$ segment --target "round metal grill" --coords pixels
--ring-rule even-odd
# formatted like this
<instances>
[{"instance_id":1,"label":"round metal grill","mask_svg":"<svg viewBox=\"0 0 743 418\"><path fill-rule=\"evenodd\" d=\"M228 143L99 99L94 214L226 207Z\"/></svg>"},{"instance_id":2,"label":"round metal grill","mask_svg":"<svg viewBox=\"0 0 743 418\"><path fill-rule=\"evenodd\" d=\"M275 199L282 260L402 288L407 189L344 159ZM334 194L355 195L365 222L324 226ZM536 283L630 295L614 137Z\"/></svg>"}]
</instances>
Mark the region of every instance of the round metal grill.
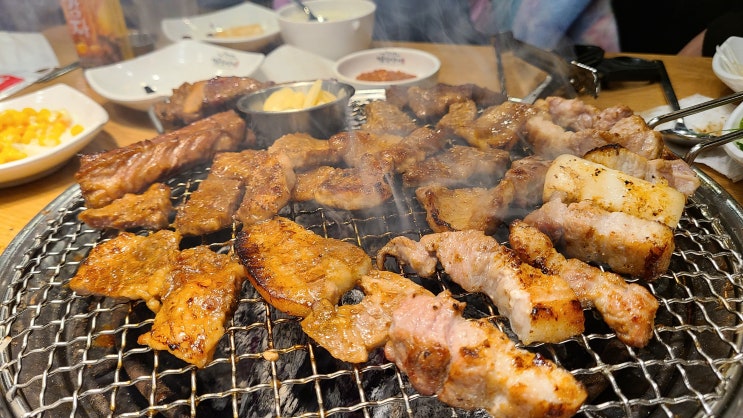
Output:
<instances>
[{"instance_id":1,"label":"round metal grill","mask_svg":"<svg viewBox=\"0 0 743 418\"><path fill-rule=\"evenodd\" d=\"M154 317L143 303L75 295L66 285L92 246L113 236L79 223L77 215L84 207L77 185L57 198L20 233L0 259L0 385L8 415L16 417L156 416L161 417L480 417L487 413L450 408L433 397L417 395L402 374L377 350L366 364L352 365L338 361L307 338L296 319L271 308L246 282L238 306L211 364L199 370L169 355L137 344L137 337L149 329ZM656 417L735 416L741 397L743 294L742 272L743 216L739 205L702 172L703 185L689 201L675 237L677 245L669 271L648 287L660 302L652 342L640 350L622 344L594 311L586 310L586 333L559 344L535 344L525 348L540 353L572 372L587 388L590 396L578 415L588 417ZM398 235L417 237L430 231L414 195L392 177L396 198L373 210L357 212L331 210L308 203L290 205L280 212L318 234L353 242L373 256L391 238ZM421 280L393 263L389 266L436 292L447 288L459 299L467 302L467 317L486 317L511 336L507 321L481 294L467 294L442 273L433 280ZM206 175L208 168L200 168L170 180L174 204L182 202ZM209 237L184 239L183 246L208 243L215 251L229 252L235 230ZM360 296L351 290L342 303L353 303ZM495 236L506 242L505 228Z\"/></svg>"}]
</instances>

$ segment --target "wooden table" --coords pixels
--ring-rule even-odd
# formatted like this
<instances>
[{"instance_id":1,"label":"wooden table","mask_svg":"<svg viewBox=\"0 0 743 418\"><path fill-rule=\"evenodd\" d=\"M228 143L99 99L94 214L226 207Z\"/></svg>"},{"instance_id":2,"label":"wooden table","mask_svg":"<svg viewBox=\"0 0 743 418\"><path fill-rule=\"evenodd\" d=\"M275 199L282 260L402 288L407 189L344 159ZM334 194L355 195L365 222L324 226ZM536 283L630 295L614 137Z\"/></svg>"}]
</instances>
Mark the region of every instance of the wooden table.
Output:
<instances>
[{"instance_id":1,"label":"wooden table","mask_svg":"<svg viewBox=\"0 0 743 418\"><path fill-rule=\"evenodd\" d=\"M0 252L4 251L10 242L38 212L74 183L73 175L78 167L78 159L72 159L56 173L30 183L0 190ZM20 93L25 94L53 83L65 83L83 92L102 104L109 114L110 119L101 132L82 152L86 153L111 149L152 137L157 134L145 113L128 109L107 101L90 89L84 79L82 70L78 69L49 83L37 85ZM418 48L432 53L439 57L442 63L439 78L440 82L452 84L473 83L493 89L499 89L494 50L487 46L474 46L398 43L394 45ZM679 98L698 93L710 97L718 97L733 93L713 75L711 68L711 58L702 58L632 54L643 58L663 60ZM626 104L638 112L658 106L667 104L658 83L632 83L610 90L603 90L598 98L584 97L587 102L599 107L605 107L620 103ZM45 33L50 40L62 65L75 60L75 55L64 28L55 28ZM707 167L701 167L739 201L743 201L743 184L734 184Z\"/></svg>"}]
</instances>

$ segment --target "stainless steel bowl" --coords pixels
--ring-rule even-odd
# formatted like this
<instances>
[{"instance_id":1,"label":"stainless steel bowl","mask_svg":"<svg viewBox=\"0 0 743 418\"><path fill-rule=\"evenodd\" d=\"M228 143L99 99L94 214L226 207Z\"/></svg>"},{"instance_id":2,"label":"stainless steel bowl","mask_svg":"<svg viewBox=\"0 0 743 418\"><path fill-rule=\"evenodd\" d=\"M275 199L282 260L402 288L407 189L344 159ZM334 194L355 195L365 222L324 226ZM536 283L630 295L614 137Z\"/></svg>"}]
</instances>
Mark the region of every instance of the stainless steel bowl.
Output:
<instances>
[{"instance_id":1,"label":"stainless steel bowl","mask_svg":"<svg viewBox=\"0 0 743 418\"><path fill-rule=\"evenodd\" d=\"M331 93L337 97L335 101L298 110L274 111L263 111L263 105L266 99L277 90L287 87L304 93L308 92L314 81L303 81L278 84L242 97L237 103L237 108L245 116L248 127L255 132L259 145L268 146L278 138L286 134L301 132L307 133L318 139L325 139L348 128L349 110L348 103L355 90L351 85L339 82L331 79L322 80L322 89Z\"/></svg>"}]
</instances>

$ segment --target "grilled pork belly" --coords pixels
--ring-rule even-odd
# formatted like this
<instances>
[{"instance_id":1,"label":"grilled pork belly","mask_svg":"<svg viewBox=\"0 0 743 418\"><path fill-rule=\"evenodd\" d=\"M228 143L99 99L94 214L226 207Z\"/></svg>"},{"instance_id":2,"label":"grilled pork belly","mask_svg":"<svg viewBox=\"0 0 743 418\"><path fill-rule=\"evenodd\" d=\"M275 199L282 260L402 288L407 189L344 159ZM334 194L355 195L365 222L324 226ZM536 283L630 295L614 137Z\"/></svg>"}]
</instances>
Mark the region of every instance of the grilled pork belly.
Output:
<instances>
[{"instance_id":1,"label":"grilled pork belly","mask_svg":"<svg viewBox=\"0 0 743 418\"><path fill-rule=\"evenodd\" d=\"M508 99L504 95L473 84L453 85L439 83L430 87L415 86L387 88L386 93L387 101L401 108L409 107L419 120L426 121L437 119L447 113L451 104L472 100L480 107L484 108L502 103Z\"/></svg>"},{"instance_id":2,"label":"grilled pork belly","mask_svg":"<svg viewBox=\"0 0 743 418\"><path fill-rule=\"evenodd\" d=\"M83 262L69 284L70 288L81 295L93 295L132 300L144 300L150 310L157 312L160 308L161 297L167 292L171 273L176 264L179 251L180 234L167 230L161 230L147 236L142 236L127 232L120 232L117 236L94 247Z\"/></svg>"},{"instance_id":3,"label":"grilled pork belly","mask_svg":"<svg viewBox=\"0 0 743 418\"><path fill-rule=\"evenodd\" d=\"M500 149L479 149L467 146L454 145L446 150L417 163L406 169L402 176L403 184L407 187L423 186L436 183L447 187L475 185L492 185L495 180L502 177L510 164L510 156L508 152Z\"/></svg>"},{"instance_id":4,"label":"grilled pork belly","mask_svg":"<svg viewBox=\"0 0 743 418\"><path fill-rule=\"evenodd\" d=\"M230 255L216 253L205 246L199 246L181 251L178 255L177 264L173 272L169 292L163 296L161 309L157 313L150 331L138 337L138 342L151 347L156 350L165 350L183 360L200 368L206 366L212 359L218 344L225 332L225 325L236 308L245 273L241 264Z\"/></svg>"},{"instance_id":5,"label":"grilled pork belly","mask_svg":"<svg viewBox=\"0 0 743 418\"><path fill-rule=\"evenodd\" d=\"M535 155L531 155L514 161L504 175L503 180L512 183L514 187L514 193L511 206L515 208L529 208L541 203L546 174L552 162Z\"/></svg>"},{"instance_id":6,"label":"grilled pork belly","mask_svg":"<svg viewBox=\"0 0 743 418\"><path fill-rule=\"evenodd\" d=\"M336 306L324 298L313 305L310 314L301 321L302 328L306 334L321 346L328 350L334 358L351 363L361 363L367 361L369 353L376 348L384 345L388 339L388 331L394 310L410 295L416 294L433 296L429 291L410 280L393 272L373 270L360 278L359 285L365 295L358 304Z\"/></svg>"},{"instance_id":7,"label":"grilled pork belly","mask_svg":"<svg viewBox=\"0 0 743 418\"><path fill-rule=\"evenodd\" d=\"M422 395L436 395L438 399L450 405L469 410L483 408L495 417L513 418L534 417L572 417L587 397L585 389L571 374L547 359L519 348L487 319L467 320L461 316L466 304L457 301L446 291L437 296L413 294L408 297L394 312L389 330L389 340L385 346L385 356L407 375L412 386Z\"/></svg>"},{"instance_id":8,"label":"grilled pork belly","mask_svg":"<svg viewBox=\"0 0 743 418\"><path fill-rule=\"evenodd\" d=\"M164 134L150 140L141 141L131 145L96 154L80 155L80 169L75 174L75 179L79 183L87 208L96 208L104 206L128 193L138 193L158 180L211 160L217 152L234 150L247 146L253 136L246 134L245 121L232 111L228 111L197 121L192 124L178 130Z\"/></svg>"},{"instance_id":9,"label":"grilled pork belly","mask_svg":"<svg viewBox=\"0 0 743 418\"><path fill-rule=\"evenodd\" d=\"M654 183L644 180L573 155L562 155L555 159L546 174L542 200L547 201L557 198L567 203L589 200L606 210L622 212L645 219L662 222L671 228L677 227L685 206L687 196L666 184Z\"/></svg>"},{"instance_id":10,"label":"grilled pork belly","mask_svg":"<svg viewBox=\"0 0 743 418\"><path fill-rule=\"evenodd\" d=\"M478 230L428 234L422 237L418 243L434 260L438 259L444 270L453 281L469 292L481 292L489 296L499 311L509 319L511 327L521 341L527 344L534 342L560 342L584 331L584 317L580 303L567 283L559 276L543 274L540 270L522 262L513 251L497 242L494 238ZM423 249L409 250L416 245L406 236L398 236L389 241L377 254L377 267L382 266L387 256L393 256L403 263L412 266L427 266L435 261L420 261ZM419 272L422 277L430 276L431 271ZM415 261L408 263L409 257Z\"/></svg>"},{"instance_id":11,"label":"grilled pork belly","mask_svg":"<svg viewBox=\"0 0 743 418\"><path fill-rule=\"evenodd\" d=\"M134 228L143 228L155 230L164 228L168 226L173 207L170 199L171 193L170 187L162 183L154 183L142 194L128 193L103 207L87 209L78 214L78 219L94 228L111 228L124 230Z\"/></svg>"},{"instance_id":12,"label":"grilled pork belly","mask_svg":"<svg viewBox=\"0 0 743 418\"><path fill-rule=\"evenodd\" d=\"M498 148L509 150L522 138L526 121L536 115L538 110L530 105L509 101L485 108L479 116L472 122L455 128L454 132L472 146L483 149L490 148Z\"/></svg>"},{"instance_id":13,"label":"grilled pork belly","mask_svg":"<svg viewBox=\"0 0 743 418\"><path fill-rule=\"evenodd\" d=\"M599 109L578 98L569 99L556 96L551 96L539 100L533 104L537 107L545 110L556 124L566 129L573 131L578 131L586 129L609 130L617 121L633 115L634 113L627 105L619 105L603 109Z\"/></svg>"},{"instance_id":14,"label":"grilled pork belly","mask_svg":"<svg viewBox=\"0 0 743 418\"><path fill-rule=\"evenodd\" d=\"M295 170L299 170L313 168L324 165L335 165L340 161L340 157L330 146L327 140L315 138L308 134L304 133L295 133L285 135L275 140L273 144L267 148L270 153L282 154L288 158L292 166Z\"/></svg>"},{"instance_id":15,"label":"grilled pork belly","mask_svg":"<svg viewBox=\"0 0 743 418\"><path fill-rule=\"evenodd\" d=\"M553 159L560 155L568 154L581 156L592 149L603 146L612 142L615 138L606 131L587 129L575 132L566 130L544 115L537 115L527 120L524 125L525 139L535 154L545 159Z\"/></svg>"},{"instance_id":16,"label":"grilled pork belly","mask_svg":"<svg viewBox=\"0 0 743 418\"><path fill-rule=\"evenodd\" d=\"M414 164L443 149L447 139L443 132L426 127L422 127L415 130L405 137L391 134L381 134L364 131L345 131L332 136L328 140L332 149L339 154L344 162L349 166L354 167L367 164L370 157L388 164L397 172L403 172Z\"/></svg>"},{"instance_id":17,"label":"grilled pork belly","mask_svg":"<svg viewBox=\"0 0 743 418\"><path fill-rule=\"evenodd\" d=\"M272 82L261 82L252 78L244 77L225 76L189 83L184 83L174 90L170 98L166 101L156 103L153 108L156 116L167 127L181 127L213 114L231 109L235 109L237 100L244 95L272 85Z\"/></svg>"},{"instance_id":18,"label":"grilled pork belly","mask_svg":"<svg viewBox=\"0 0 743 418\"><path fill-rule=\"evenodd\" d=\"M499 184L492 188L463 188L451 189L438 184L433 184L417 188L415 192L417 200L426 211L426 220L430 228L435 232L458 231L470 229L484 231L490 235L502 222L510 216L510 204L517 192L512 182L503 179Z\"/></svg>"},{"instance_id":19,"label":"grilled pork belly","mask_svg":"<svg viewBox=\"0 0 743 418\"><path fill-rule=\"evenodd\" d=\"M589 263L597 263L606 265L616 273L640 278L650 282L667 271L675 247L673 230L661 222L644 219L621 212L610 212L587 200L575 203L567 204L556 199L547 202L524 218L525 222L536 227L548 236L558 249L569 258L576 258Z\"/></svg>"},{"instance_id":20,"label":"grilled pork belly","mask_svg":"<svg viewBox=\"0 0 743 418\"><path fill-rule=\"evenodd\" d=\"M612 144L589 151L582 158L645 180L654 183L667 184L687 196L691 196L701 184L701 180L687 163L680 158L666 159L661 158L649 160L617 144Z\"/></svg>"},{"instance_id":21,"label":"grilled pork belly","mask_svg":"<svg viewBox=\"0 0 743 418\"><path fill-rule=\"evenodd\" d=\"M385 177L387 173L383 168L376 169L370 166L346 168L323 166L310 171L298 174L296 184L292 192L292 199L296 201L306 201L313 200L324 206L347 210L361 210L378 206L392 197L392 190Z\"/></svg>"},{"instance_id":22,"label":"grilled pork belly","mask_svg":"<svg viewBox=\"0 0 743 418\"><path fill-rule=\"evenodd\" d=\"M176 208L177 211L173 227L183 235L204 235L219 231L232 225L235 213L242 200L244 192L242 181L230 178L224 178L211 173L199 184L198 188L190 194L187 200Z\"/></svg>"},{"instance_id":23,"label":"grilled pork belly","mask_svg":"<svg viewBox=\"0 0 743 418\"><path fill-rule=\"evenodd\" d=\"M242 182L244 189L244 195L235 215L235 219L247 225L263 221L276 215L291 199L291 192L296 182L296 177L288 158L279 153L270 153L265 150L245 150L238 153L221 153L215 158L211 168L211 172L222 177L235 179Z\"/></svg>"},{"instance_id":24,"label":"grilled pork belly","mask_svg":"<svg viewBox=\"0 0 743 418\"><path fill-rule=\"evenodd\" d=\"M276 308L290 315L305 317L310 314L312 305L324 298L334 305L337 304L342 294L354 287L358 280L371 269L371 259L360 247L340 240L321 237L287 218L276 217L269 220L248 226L237 234L234 246L241 262L245 267L248 278L264 299Z\"/></svg>"},{"instance_id":25,"label":"grilled pork belly","mask_svg":"<svg viewBox=\"0 0 743 418\"><path fill-rule=\"evenodd\" d=\"M602 316L607 325L615 331L619 340L633 347L645 347L652 337L655 315L658 308L658 301L647 289L637 284L629 284L619 275L599 269L575 258L567 259L555 249L549 238L536 228L518 220L511 223L509 239L510 245L522 260L549 274L558 275L565 279L585 307L594 307Z\"/></svg>"},{"instance_id":26,"label":"grilled pork belly","mask_svg":"<svg viewBox=\"0 0 743 418\"><path fill-rule=\"evenodd\" d=\"M616 122L608 131L616 137L615 142L627 148L648 159L656 159L662 157L665 145L663 141L662 136L659 132L649 128L643 118L638 115L632 115Z\"/></svg>"},{"instance_id":27,"label":"grilled pork belly","mask_svg":"<svg viewBox=\"0 0 743 418\"><path fill-rule=\"evenodd\" d=\"M404 136L408 135L418 128L416 122L410 115L394 104L384 100L374 100L364 106L364 112L366 119L362 125L362 129L370 132L379 133L386 133Z\"/></svg>"}]
</instances>

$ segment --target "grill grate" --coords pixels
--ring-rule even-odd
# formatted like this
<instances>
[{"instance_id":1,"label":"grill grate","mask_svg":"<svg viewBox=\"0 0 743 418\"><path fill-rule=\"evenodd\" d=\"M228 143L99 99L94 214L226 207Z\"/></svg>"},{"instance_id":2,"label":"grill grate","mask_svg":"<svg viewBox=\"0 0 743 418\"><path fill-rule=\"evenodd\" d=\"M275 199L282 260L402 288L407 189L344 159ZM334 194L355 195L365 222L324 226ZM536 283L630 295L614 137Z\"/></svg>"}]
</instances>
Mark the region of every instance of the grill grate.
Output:
<instances>
[{"instance_id":1,"label":"grill grate","mask_svg":"<svg viewBox=\"0 0 743 418\"><path fill-rule=\"evenodd\" d=\"M0 385L9 414L18 417L105 416L128 417L156 416L165 417L332 417L480 417L488 414L450 408L432 397L418 395L379 349L365 365L351 365L338 361L306 338L297 319L285 316L265 303L248 282L244 286L238 308L210 366L199 371L167 354L136 344L137 336L149 329L154 317L143 303L74 295L65 285L92 246L113 236L79 223L77 215L84 207L77 185L60 196L17 237L0 259L0 283L4 292L0 298ZM739 206L702 173L703 187L689 200L675 237L677 245L669 271L648 287L660 301L652 343L640 350L623 345L593 311L586 311L586 333L559 344L536 344L528 347L570 370L588 388L589 398L578 414L585 417L664 417L731 416L736 413L731 403L741 392L743 293L741 249L743 220ZM319 234L355 243L372 255L395 235L417 237L429 231L424 213L409 190L404 190L394 178L395 199L374 210L355 212L330 210L307 203L289 205L281 213ZM483 295L465 293L443 275L425 281L401 271L434 292L447 288L467 304L466 316L487 317L511 336L507 322ZM208 171L202 167L170 180L175 205L186 198ZM205 238L185 238L184 246L206 243L219 252L229 251L234 230ZM352 291L343 300L352 303L360 296ZM388 259L388 269L400 271L400 266ZM505 228L495 235L503 242L507 239Z\"/></svg>"}]
</instances>

